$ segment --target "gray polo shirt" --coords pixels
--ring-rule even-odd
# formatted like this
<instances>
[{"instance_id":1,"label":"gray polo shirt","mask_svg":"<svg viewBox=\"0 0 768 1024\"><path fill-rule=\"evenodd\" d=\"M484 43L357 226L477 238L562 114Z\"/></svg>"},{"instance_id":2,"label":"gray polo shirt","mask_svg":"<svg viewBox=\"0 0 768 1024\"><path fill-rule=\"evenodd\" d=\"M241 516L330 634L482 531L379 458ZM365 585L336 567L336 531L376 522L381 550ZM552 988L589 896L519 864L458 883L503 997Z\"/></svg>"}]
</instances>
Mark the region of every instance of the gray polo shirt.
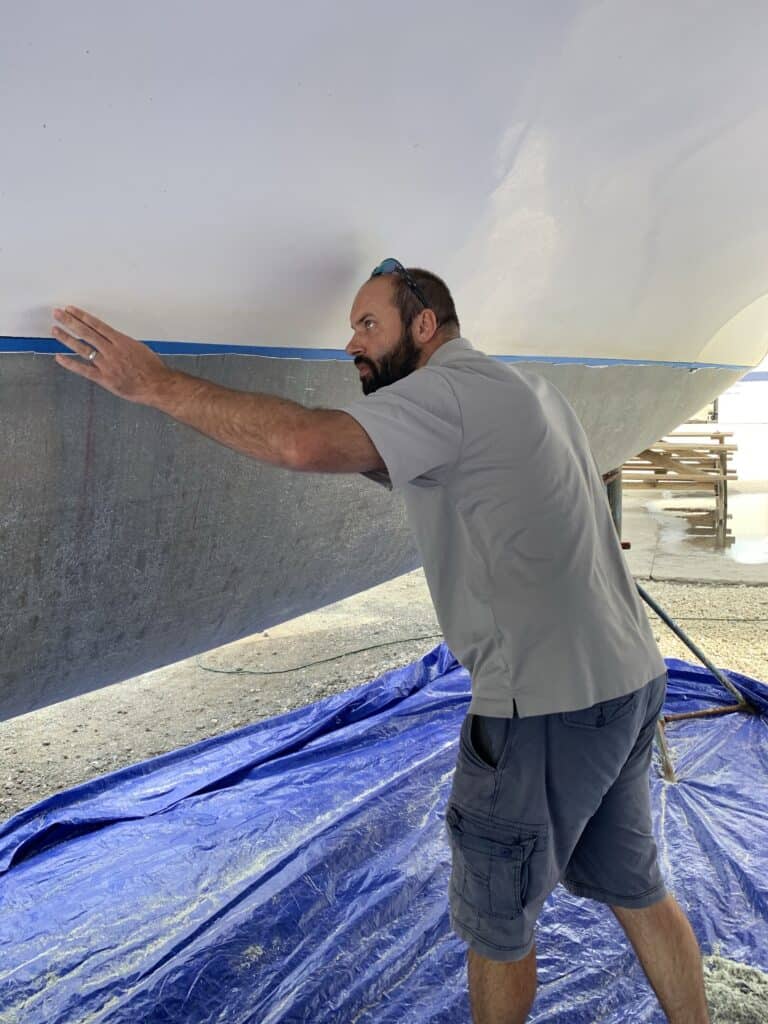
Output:
<instances>
[{"instance_id":1,"label":"gray polo shirt","mask_svg":"<svg viewBox=\"0 0 768 1024\"><path fill-rule=\"evenodd\" d=\"M666 670L613 525L602 480L580 423L563 395L547 379L491 358L460 337L441 346L424 367L345 408L368 433L386 465L391 486L402 491L441 629L451 650L472 675L471 713L500 717L529 716L577 709L636 690Z\"/></svg>"}]
</instances>

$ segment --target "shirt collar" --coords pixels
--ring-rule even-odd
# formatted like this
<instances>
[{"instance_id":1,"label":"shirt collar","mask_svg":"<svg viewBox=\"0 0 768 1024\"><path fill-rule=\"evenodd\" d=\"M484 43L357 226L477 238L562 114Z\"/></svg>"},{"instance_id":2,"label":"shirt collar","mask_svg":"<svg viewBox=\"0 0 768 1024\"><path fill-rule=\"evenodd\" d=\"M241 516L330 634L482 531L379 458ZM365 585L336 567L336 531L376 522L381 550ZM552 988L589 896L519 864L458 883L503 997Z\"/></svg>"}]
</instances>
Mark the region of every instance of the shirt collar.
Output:
<instances>
[{"instance_id":1,"label":"shirt collar","mask_svg":"<svg viewBox=\"0 0 768 1024\"><path fill-rule=\"evenodd\" d=\"M453 354L463 350L472 350L473 347L469 341L463 337L459 337L446 342L435 350L428 361L426 365L440 365L448 361Z\"/></svg>"}]
</instances>

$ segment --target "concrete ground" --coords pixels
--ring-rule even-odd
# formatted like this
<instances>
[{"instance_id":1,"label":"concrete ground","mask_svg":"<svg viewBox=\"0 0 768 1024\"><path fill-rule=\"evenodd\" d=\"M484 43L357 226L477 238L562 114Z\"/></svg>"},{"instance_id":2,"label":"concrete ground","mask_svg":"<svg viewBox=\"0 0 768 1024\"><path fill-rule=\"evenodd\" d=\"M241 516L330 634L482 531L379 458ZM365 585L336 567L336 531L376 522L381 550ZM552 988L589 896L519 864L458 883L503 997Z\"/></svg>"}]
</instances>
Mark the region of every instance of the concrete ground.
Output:
<instances>
[{"instance_id":1,"label":"concrete ground","mask_svg":"<svg viewBox=\"0 0 768 1024\"><path fill-rule=\"evenodd\" d=\"M662 509L670 505L704 509L713 507L711 494L682 494L649 489L624 491L622 537L633 545L626 555L630 568L636 578L691 583L768 586L768 482L733 483L729 489L730 527L734 534L734 544L726 551L718 549L714 537L694 537L687 533L687 524L683 513L664 513ZM736 559L758 558L762 561L740 561Z\"/></svg>"}]
</instances>

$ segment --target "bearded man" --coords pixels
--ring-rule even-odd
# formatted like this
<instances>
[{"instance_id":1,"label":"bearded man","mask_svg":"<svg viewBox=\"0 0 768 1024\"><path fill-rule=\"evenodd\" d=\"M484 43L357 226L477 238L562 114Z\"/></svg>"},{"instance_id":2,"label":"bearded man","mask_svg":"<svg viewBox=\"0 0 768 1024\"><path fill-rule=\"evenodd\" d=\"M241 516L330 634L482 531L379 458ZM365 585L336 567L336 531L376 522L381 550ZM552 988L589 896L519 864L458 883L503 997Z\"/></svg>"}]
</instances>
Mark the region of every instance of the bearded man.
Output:
<instances>
[{"instance_id":1,"label":"bearded man","mask_svg":"<svg viewBox=\"0 0 768 1024\"><path fill-rule=\"evenodd\" d=\"M453 928L467 945L470 998L475 1024L523 1024L537 990L534 926L545 899L561 881L573 894L608 904L627 934L665 1013L672 1024L707 1024L700 953L690 925L660 876L651 820L648 775L655 724L663 703L667 673L620 547L601 479L584 432L568 402L549 381L487 357L462 337L453 299L439 276L389 260L377 267L353 300L348 351L358 368L365 397L343 410L313 409L272 395L237 392L171 369L149 348L74 306L55 311L54 336L81 357L57 356L59 364L125 399L156 408L232 449L268 463L297 471L364 474L402 493L445 640L472 677L472 700L461 730L457 765L445 819L453 858L449 906Z\"/></svg>"}]
</instances>

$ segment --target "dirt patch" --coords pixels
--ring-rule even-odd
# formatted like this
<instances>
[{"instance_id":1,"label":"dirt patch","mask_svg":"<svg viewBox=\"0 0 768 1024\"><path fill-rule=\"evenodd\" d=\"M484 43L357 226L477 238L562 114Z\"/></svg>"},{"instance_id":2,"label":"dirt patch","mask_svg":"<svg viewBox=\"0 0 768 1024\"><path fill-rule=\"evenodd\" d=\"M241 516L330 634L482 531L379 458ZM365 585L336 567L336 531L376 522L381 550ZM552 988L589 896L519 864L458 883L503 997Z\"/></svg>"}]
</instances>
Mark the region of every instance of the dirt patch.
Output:
<instances>
[{"instance_id":1,"label":"dirt patch","mask_svg":"<svg viewBox=\"0 0 768 1024\"><path fill-rule=\"evenodd\" d=\"M717 956L704 957L705 988L713 1024L764 1024L768 1018L768 975L755 968Z\"/></svg>"}]
</instances>

